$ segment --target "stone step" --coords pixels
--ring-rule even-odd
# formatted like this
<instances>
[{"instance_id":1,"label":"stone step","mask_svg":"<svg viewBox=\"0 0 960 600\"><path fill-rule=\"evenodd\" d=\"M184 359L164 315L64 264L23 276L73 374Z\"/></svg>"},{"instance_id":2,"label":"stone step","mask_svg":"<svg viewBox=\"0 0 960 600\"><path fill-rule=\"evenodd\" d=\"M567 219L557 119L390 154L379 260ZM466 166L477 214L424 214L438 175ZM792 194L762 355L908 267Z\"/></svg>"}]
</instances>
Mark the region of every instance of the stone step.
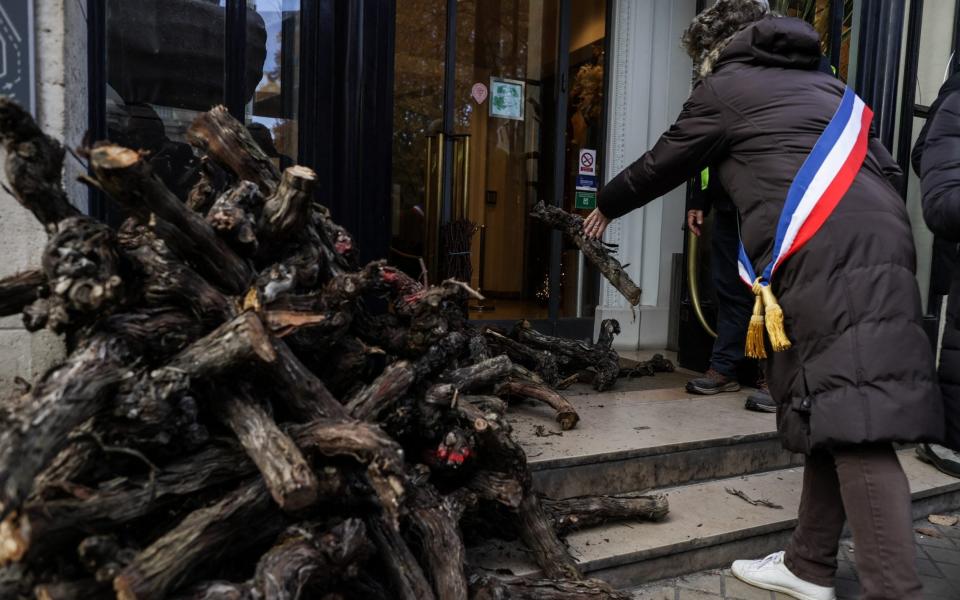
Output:
<instances>
[{"instance_id":1,"label":"stone step","mask_svg":"<svg viewBox=\"0 0 960 600\"><path fill-rule=\"evenodd\" d=\"M707 397L689 395L684 388L686 381L696 375L691 372L679 372L619 381L615 391L595 393L588 386L577 385L565 392L582 417L575 430L560 433L549 409L541 405L527 404L512 408L509 414L516 436L526 450L537 489L549 497L558 498L596 494L616 494L642 489L661 488L718 478L750 474L802 464L802 457L783 450L777 437L775 415L745 411L744 406L747 391Z\"/></svg>"},{"instance_id":2,"label":"stone step","mask_svg":"<svg viewBox=\"0 0 960 600\"><path fill-rule=\"evenodd\" d=\"M571 552L586 575L606 580L618 588L627 588L663 579L729 565L734 559L760 557L782 548L795 524L802 482L802 467L792 467L754 475L735 477L664 489L670 501L671 513L666 521L659 523L624 522L576 532L568 537ZM916 459L912 449L904 449L898 453L912 486L914 519L960 508L960 480L945 475ZM469 550L470 563L491 569L506 569L518 575L534 575L537 570L517 544L495 541ZM767 499L784 507L779 509L751 505L727 492L727 488L739 490L754 499Z\"/></svg>"}]
</instances>

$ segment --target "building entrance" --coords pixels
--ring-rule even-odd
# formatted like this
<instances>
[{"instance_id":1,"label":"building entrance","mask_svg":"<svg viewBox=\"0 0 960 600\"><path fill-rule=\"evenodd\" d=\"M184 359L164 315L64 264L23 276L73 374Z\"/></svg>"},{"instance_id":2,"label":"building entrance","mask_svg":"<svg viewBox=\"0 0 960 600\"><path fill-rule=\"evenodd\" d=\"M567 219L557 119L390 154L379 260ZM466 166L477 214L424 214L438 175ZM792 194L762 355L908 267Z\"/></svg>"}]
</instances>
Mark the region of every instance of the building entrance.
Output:
<instances>
[{"instance_id":1,"label":"building entrance","mask_svg":"<svg viewBox=\"0 0 960 600\"><path fill-rule=\"evenodd\" d=\"M591 334L599 280L577 250L528 215L539 200L577 211L578 168L582 150L588 161L602 167L603 153L607 0L413 0L397 4L395 54L391 260L415 276L425 273L432 282L451 276L471 281L488 299L471 305L472 319L508 321L526 318L549 330L577 328L585 335ZM580 190L580 210L585 214L595 195L589 190Z\"/></svg>"}]
</instances>

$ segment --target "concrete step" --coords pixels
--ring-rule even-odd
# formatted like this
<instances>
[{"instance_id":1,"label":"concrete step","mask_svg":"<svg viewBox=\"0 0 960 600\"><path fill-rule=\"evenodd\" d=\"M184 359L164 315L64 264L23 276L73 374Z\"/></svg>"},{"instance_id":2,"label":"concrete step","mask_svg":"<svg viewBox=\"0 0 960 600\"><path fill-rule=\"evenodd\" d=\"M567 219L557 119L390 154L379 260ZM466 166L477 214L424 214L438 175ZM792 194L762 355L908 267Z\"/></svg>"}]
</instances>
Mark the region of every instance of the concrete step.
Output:
<instances>
[{"instance_id":1,"label":"concrete step","mask_svg":"<svg viewBox=\"0 0 960 600\"><path fill-rule=\"evenodd\" d=\"M738 558L760 557L783 548L795 523L802 482L802 468L794 467L753 475L736 477L664 489L669 498L671 511L667 520L660 523L623 522L577 532L569 536L568 541L572 553L585 573L606 580L616 587L627 588L662 579L724 566ZM945 475L916 459L911 448L898 453L910 481L915 518L957 509L960 505L960 480ZM537 570L517 544L505 542L490 542L469 552L469 561L484 568L509 570L518 575L534 575ZM727 492L726 488L736 488L754 499L764 498L783 506L781 510L751 505Z\"/></svg>"},{"instance_id":2,"label":"concrete step","mask_svg":"<svg viewBox=\"0 0 960 600\"><path fill-rule=\"evenodd\" d=\"M536 487L547 496L557 498L594 494L615 494L644 489L668 487L712 479L755 473L802 464L802 457L783 451L777 436L774 415L743 410L747 391L708 397L690 395L685 390L685 382L697 374L679 371L650 377L621 380L614 392L596 393L589 386L577 385L565 392L582 417L578 427L572 431L560 432L548 407L532 403L511 409L509 414L516 436L527 452Z\"/></svg>"}]
</instances>

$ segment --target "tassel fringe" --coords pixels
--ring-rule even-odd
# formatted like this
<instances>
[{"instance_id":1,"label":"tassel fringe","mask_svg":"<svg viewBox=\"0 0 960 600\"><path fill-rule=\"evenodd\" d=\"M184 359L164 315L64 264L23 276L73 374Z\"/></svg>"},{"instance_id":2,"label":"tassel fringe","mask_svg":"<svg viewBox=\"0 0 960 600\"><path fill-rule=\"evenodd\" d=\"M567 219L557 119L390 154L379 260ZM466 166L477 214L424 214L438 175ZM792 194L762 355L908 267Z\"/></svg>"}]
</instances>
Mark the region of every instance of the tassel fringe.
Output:
<instances>
[{"instance_id":1,"label":"tassel fringe","mask_svg":"<svg viewBox=\"0 0 960 600\"><path fill-rule=\"evenodd\" d=\"M745 353L748 358L763 359L767 357L764 339L763 335L765 319L763 309L763 301L760 295L757 295L755 301L753 312L749 325L746 340L746 346Z\"/></svg>"},{"instance_id":2,"label":"tassel fringe","mask_svg":"<svg viewBox=\"0 0 960 600\"><path fill-rule=\"evenodd\" d=\"M752 287L756 298L753 314L748 328L745 354L751 358L762 359L767 357L763 332L766 328L774 352L781 352L793 347L785 331L783 310L780 306L769 285L762 285L759 278Z\"/></svg>"},{"instance_id":3,"label":"tassel fringe","mask_svg":"<svg viewBox=\"0 0 960 600\"><path fill-rule=\"evenodd\" d=\"M791 348L792 344L786 334L784 326L784 315L782 309L778 304L766 306L766 327L774 352L782 352Z\"/></svg>"},{"instance_id":4,"label":"tassel fringe","mask_svg":"<svg viewBox=\"0 0 960 600\"><path fill-rule=\"evenodd\" d=\"M764 322L765 320L763 315L753 315L750 321L746 341L746 349L745 353L747 357L757 359L765 359L767 356L764 339Z\"/></svg>"}]
</instances>

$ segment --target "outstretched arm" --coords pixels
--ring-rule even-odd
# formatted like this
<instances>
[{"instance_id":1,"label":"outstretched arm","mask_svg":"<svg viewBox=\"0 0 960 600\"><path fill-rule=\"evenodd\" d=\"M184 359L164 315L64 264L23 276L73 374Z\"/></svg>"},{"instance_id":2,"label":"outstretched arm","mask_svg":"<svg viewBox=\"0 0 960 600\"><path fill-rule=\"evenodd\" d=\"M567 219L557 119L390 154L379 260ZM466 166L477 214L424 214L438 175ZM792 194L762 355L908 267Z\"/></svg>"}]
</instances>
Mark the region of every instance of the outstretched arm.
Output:
<instances>
[{"instance_id":1,"label":"outstretched arm","mask_svg":"<svg viewBox=\"0 0 960 600\"><path fill-rule=\"evenodd\" d=\"M619 217L656 199L699 173L703 166L713 163L726 149L725 126L722 106L708 82L701 82L694 89L678 119L650 150L613 179L602 189L598 198L598 210L585 220L585 231L592 237L600 237L609 219Z\"/></svg>"}]
</instances>

